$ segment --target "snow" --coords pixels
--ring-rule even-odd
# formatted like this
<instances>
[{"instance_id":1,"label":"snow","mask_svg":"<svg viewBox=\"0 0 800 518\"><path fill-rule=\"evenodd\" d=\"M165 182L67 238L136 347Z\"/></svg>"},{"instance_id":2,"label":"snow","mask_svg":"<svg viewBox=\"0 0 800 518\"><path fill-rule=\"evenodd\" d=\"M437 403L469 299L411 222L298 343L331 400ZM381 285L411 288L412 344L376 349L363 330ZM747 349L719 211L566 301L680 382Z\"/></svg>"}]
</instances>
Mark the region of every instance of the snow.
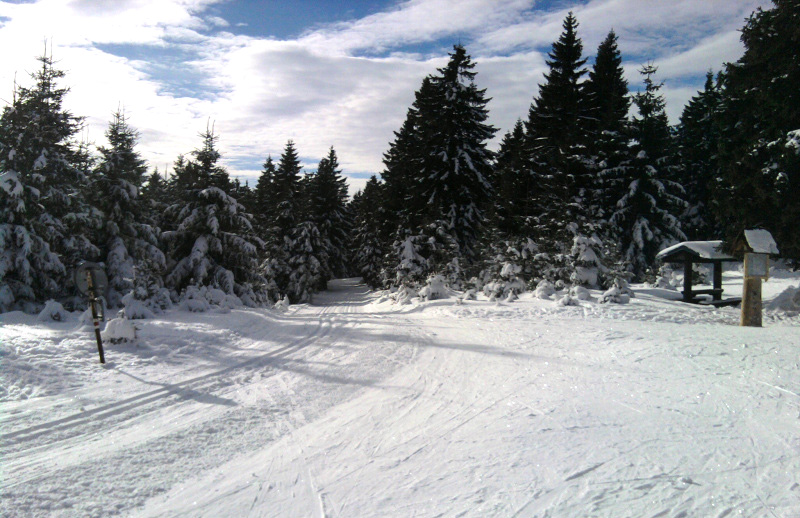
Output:
<instances>
[{"instance_id":1,"label":"snow","mask_svg":"<svg viewBox=\"0 0 800 518\"><path fill-rule=\"evenodd\" d=\"M71 316L60 303L53 300L48 300L45 304L45 306L37 316L37 320L42 321L46 321L51 320L60 322L69 320Z\"/></svg>"},{"instance_id":2,"label":"snow","mask_svg":"<svg viewBox=\"0 0 800 518\"><path fill-rule=\"evenodd\" d=\"M747 243L752 249L754 253L772 254L775 255L779 254L778 249L773 237L769 231L761 229L753 229L751 230L745 230L744 233Z\"/></svg>"},{"instance_id":3,"label":"snow","mask_svg":"<svg viewBox=\"0 0 800 518\"><path fill-rule=\"evenodd\" d=\"M132 322L126 318L116 318L107 322L105 330L102 334L102 340L112 342L110 343L128 342L132 342L136 340L136 328Z\"/></svg>"},{"instance_id":4,"label":"snow","mask_svg":"<svg viewBox=\"0 0 800 518\"><path fill-rule=\"evenodd\" d=\"M660 251L656 256L657 259L662 259L680 250L687 250L703 259L729 261L736 261L736 259L721 251L722 241L689 241L678 243Z\"/></svg>"},{"instance_id":5,"label":"snow","mask_svg":"<svg viewBox=\"0 0 800 518\"><path fill-rule=\"evenodd\" d=\"M1 516L304 516L467 517L546 516L800 516L800 391L797 349L800 315L770 309L770 302L800 281L800 274L779 270L763 286L765 328L738 328L738 309L695 306L674 301L675 292L635 284L636 297L623 306L576 299L577 307L539 298L524 292L514 304L467 299L410 300L403 306L350 280L330 282L331 291L315 294L314 305L296 304L279 311L239 307L226 313L173 310L137 323L137 341L108 345L105 366L98 365L93 334L70 320L41 322L21 312L1 313L3 448ZM739 269L723 272L726 287L742 286Z\"/></svg>"},{"instance_id":6,"label":"snow","mask_svg":"<svg viewBox=\"0 0 800 518\"><path fill-rule=\"evenodd\" d=\"M793 315L797 315L800 314L800 284L796 287L789 286L766 305L766 309L778 312L786 312Z\"/></svg>"}]
</instances>

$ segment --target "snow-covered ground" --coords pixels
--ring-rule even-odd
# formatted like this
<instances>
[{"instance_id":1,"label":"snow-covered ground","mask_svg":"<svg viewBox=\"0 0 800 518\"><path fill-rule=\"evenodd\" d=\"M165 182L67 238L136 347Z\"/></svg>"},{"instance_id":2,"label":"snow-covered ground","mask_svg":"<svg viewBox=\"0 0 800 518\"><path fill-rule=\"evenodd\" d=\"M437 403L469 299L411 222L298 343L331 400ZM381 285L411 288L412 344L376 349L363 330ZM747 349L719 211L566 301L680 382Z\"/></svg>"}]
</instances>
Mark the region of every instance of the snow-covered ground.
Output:
<instances>
[{"instance_id":1,"label":"snow-covered ground","mask_svg":"<svg viewBox=\"0 0 800 518\"><path fill-rule=\"evenodd\" d=\"M80 325L76 314L64 322L43 322L22 313L0 314L2 430L1 516L152 516L405 517L417 516L800 517L800 318L796 311L765 310L764 328L738 328L739 309L691 306L672 300L677 293L634 285L637 296L627 305L588 303L564 307L526 294L513 303L443 300L399 306L379 298L352 280L334 282L330 291L315 296L314 305L291 306L287 311L245 309L191 313L176 310L156 319L138 321L138 342L106 346L107 366L99 366L91 328ZM800 276L783 271L763 286L767 301L800 282ZM739 273L725 273L726 296L742 291Z\"/></svg>"}]
</instances>

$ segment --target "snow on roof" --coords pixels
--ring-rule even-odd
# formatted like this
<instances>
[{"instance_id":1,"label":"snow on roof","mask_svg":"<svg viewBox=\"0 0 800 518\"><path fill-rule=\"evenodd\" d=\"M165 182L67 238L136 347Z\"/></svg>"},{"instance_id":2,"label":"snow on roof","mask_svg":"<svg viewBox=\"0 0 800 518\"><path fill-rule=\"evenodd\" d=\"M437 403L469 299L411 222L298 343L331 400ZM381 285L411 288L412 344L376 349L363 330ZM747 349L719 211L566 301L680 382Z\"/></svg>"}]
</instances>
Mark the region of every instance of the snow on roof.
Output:
<instances>
[{"instance_id":1,"label":"snow on roof","mask_svg":"<svg viewBox=\"0 0 800 518\"><path fill-rule=\"evenodd\" d=\"M755 229L751 230L745 230L744 233L747 243L752 249L753 253L775 254L779 254L779 252L775 240L769 231L761 229Z\"/></svg>"},{"instance_id":2,"label":"snow on roof","mask_svg":"<svg viewBox=\"0 0 800 518\"><path fill-rule=\"evenodd\" d=\"M692 241L682 242L669 247L659 252L655 258L661 259L682 251L687 251L693 255L695 255L702 259L713 260L735 261L735 258L721 251L722 245L722 241Z\"/></svg>"}]
</instances>

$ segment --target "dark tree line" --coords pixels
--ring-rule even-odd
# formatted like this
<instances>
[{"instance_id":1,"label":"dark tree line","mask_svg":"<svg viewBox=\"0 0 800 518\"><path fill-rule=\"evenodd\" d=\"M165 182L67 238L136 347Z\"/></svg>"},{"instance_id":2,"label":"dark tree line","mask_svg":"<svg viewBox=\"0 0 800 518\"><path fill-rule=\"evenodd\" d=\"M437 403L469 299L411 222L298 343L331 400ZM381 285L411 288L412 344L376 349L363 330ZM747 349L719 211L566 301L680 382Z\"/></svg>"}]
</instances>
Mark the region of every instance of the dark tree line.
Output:
<instances>
[{"instance_id":1,"label":"dark tree line","mask_svg":"<svg viewBox=\"0 0 800 518\"><path fill-rule=\"evenodd\" d=\"M43 301L53 298L78 308L82 304L71 281L79 260L102 261L109 280L107 302L111 308L124 307L129 317L142 317L163 310L174 302L190 299L189 309L203 309L207 303L262 305L287 297L292 302L306 302L333 277L345 275L350 218L347 207L347 188L333 147L312 174L304 174L293 142L289 141L277 165L268 157L255 190L232 179L220 162L217 136L211 127L201 134L201 145L187 156L178 157L167 180L156 171L148 176L146 165L136 149L138 134L122 112L115 113L106 133L108 145L99 148L96 156L88 152L88 145L76 140L82 121L62 108L66 90L55 83L65 75L54 67L52 58L44 56L31 88L19 87L0 118L0 312L18 308L34 312Z\"/></svg>"},{"instance_id":2,"label":"dark tree line","mask_svg":"<svg viewBox=\"0 0 800 518\"><path fill-rule=\"evenodd\" d=\"M93 154L77 137L83 121L63 108L62 74L45 55L30 87L19 86L0 116L0 310L33 310L50 297L80 306L71 277L80 259L104 262L109 278L108 304L142 317L180 301L192 310L208 303L262 305L282 299L303 303L335 277L358 275L373 287L399 287L407 293L432 283L447 283L454 288L478 287L505 296L523 286L555 283L600 287L622 279L646 280L654 275L656 252L679 240L733 239L745 228L764 227L774 234L786 259L800 260L800 0L776 0L772 9L753 12L742 31L745 54L715 75L709 71L704 87L686 104L677 127L669 124L655 64L641 66L642 84L632 94L624 77L617 35L611 30L588 66L575 17L570 12L547 58L548 69L526 116L504 135L496 153L486 147L498 130L487 123L490 98L476 84L475 64L462 46L455 46L447 65L425 78L384 156L385 169L348 202L347 187L333 147L314 172L304 173L295 144L290 140L277 160L267 156L255 188L231 178L221 163L214 128L205 129L198 149L178 157L168 178L148 170L136 149L138 134L123 113L115 113L106 133L108 144Z\"/></svg>"},{"instance_id":3,"label":"dark tree line","mask_svg":"<svg viewBox=\"0 0 800 518\"><path fill-rule=\"evenodd\" d=\"M776 236L786 259L800 261L800 199L798 85L800 62L800 3L796 0L782 0L772 9L755 11L741 33L747 51L738 62L726 64L716 78L710 71L703 89L686 104L678 126L670 127L655 64L641 66L642 86L633 94L624 78L617 36L612 30L598 48L593 64L587 67L577 21L571 12L563 22L563 31L548 55L548 70L527 115L502 137L499 150L493 155L484 147L495 129L485 125L488 97L475 84L472 62L462 46L456 46L447 67L424 79L404 122L385 155L381 181L374 177L352 202L357 248L353 265L375 287L406 285L418 288L434 275L442 275L456 285L469 280L479 287L491 282L519 282L509 271L518 272L532 287L542 281L598 287L610 285L617 278L641 280L653 278L657 252L681 240L733 239L745 228L767 228ZM453 158L469 156L461 164Z\"/></svg>"}]
</instances>

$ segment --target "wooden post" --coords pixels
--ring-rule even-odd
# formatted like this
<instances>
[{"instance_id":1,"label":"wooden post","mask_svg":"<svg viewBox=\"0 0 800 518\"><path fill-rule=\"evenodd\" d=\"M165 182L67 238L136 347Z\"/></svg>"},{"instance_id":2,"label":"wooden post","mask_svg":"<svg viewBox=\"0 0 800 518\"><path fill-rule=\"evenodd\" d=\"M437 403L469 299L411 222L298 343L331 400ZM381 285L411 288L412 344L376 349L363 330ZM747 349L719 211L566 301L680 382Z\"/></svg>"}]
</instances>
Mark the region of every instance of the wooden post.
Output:
<instances>
[{"instance_id":1,"label":"wooden post","mask_svg":"<svg viewBox=\"0 0 800 518\"><path fill-rule=\"evenodd\" d=\"M692 299L692 293L691 289L692 283L692 263L690 259L686 259L684 263L684 279L683 302L690 302Z\"/></svg>"},{"instance_id":2,"label":"wooden post","mask_svg":"<svg viewBox=\"0 0 800 518\"><path fill-rule=\"evenodd\" d=\"M89 301L92 315L95 334L98 348L99 358L101 364L105 364L104 353L99 324L99 318L96 306L97 299L95 293L93 270L89 269L86 272L89 295Z\"/></svg>"},{"instance_id":3,"label":"wooden post","mask_svg":"<svg viewBox=\"0 0 800 518\"><path fill-rule=\"evenodd\" d=\"M743 291L741 321L741 326L762 327L762 280L758 277L745 277Z\"/></svg>"},{"instance_id":4,"label":"wooden post","mask_svg":"<svg viewBox=\"0 0 800 518\"><path fill-rule=\"evenodd\" d=\"M716 290L722 290L722 261L713 261L713 288ZM713 295L713 300L721 300L722 296L721 292L715 292Z\"/></svg>"}]
</instances>

